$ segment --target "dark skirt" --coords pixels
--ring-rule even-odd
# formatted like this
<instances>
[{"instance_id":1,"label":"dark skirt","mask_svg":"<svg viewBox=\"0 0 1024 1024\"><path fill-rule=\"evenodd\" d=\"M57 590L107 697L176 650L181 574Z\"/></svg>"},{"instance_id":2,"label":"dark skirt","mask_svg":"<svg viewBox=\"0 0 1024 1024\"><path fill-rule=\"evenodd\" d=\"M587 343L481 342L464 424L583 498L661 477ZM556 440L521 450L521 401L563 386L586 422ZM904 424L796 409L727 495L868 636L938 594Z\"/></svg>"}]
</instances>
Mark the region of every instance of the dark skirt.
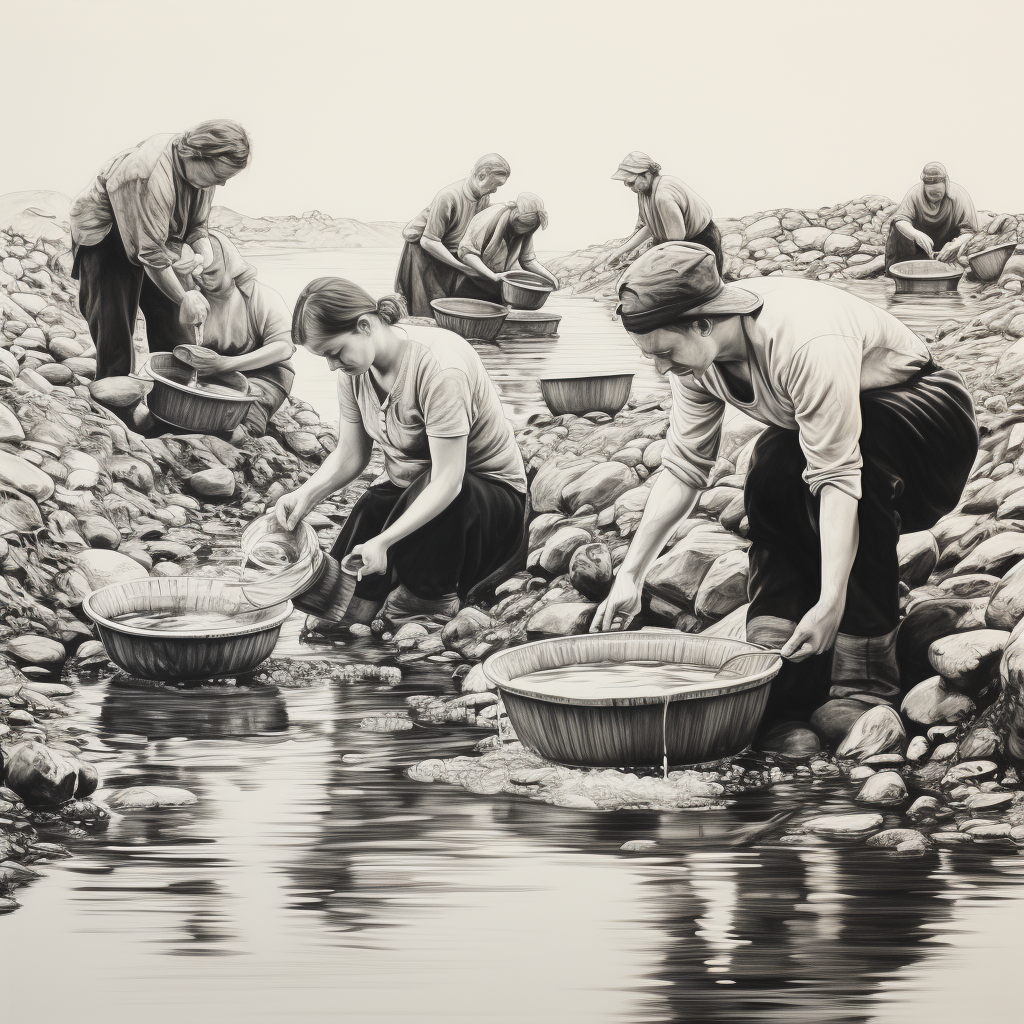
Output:
<instances>
[{"instance_id":1,"label":"dark skirt","mask_svg":"<svg viewBox=\"0 0 1024 1024\"><path fill-rule=\"evenodd\" d=\"M399 583L415 596L430 601L458 594L463 601L472 599L526 565L528 497L507 484L466 471L460 494L437 516L389 549L387 573L366 576L356 585L354 597L381 604ZM370 486L356 502L330 554L335 565L356 547L379 535L405 512L426 484L426 474L406 489L387 481ZM331 595L324 592L338 576L330 571L312 588L294 602L297 608L331 619Z\"/></svg>"},{"instance_id":2,"label":"dark skirt","mask_svg":"<svg viewBox=\"0 0 1024 1024\"><path fill-rule=\"evenodd\" d=\"M930 365L902 384L862 392L862 496L858 508L860 539L847 590L847 600L839 632L856 637L880 637L899 625L899 573L897 546L899 535L928 529L957 505L978 452L979 437L972 399L958 374ZM806 466L797 431L768 427L755 444L744 493L751 542L748 622L763 615L797 622L819 599L821 570L819 504L802 478Z\"/></svg>"},{"instance_id":3,"label":"dark skirt","mask_svg":"<svg viewBox=\"0 0 1024 1024\"><path fill-rule=\"evenodd\" d=\"M179 322L180 306L165 295L146 273L145 268L130 261L125 250L119 229L115 221L106 237L94 245L75 247L72 277L79 282L79 308L89 327L96 349L96 380L130 374L134 368L133 337L140 307L145 317L149 352L170 352L176 345L194 343L194 331Z\"/></svg>"},{"instance_id":4,"label":"dark skirt","mask_svg":"<svg viewBox=\"0 0 1024 1024\"><path fill-rule=\"evenodd\" d=\"M453 296L460 281L465 275L436 259L425 251L419 243L406 241L396 274L395 288L405 299L411 316L432 318L435 312L430 305L431 300Z\"/></svg>"},{"instance_id":5,"label":"dark skirt","mask_svg":"<svg viewBox=\"0 0 1024 1024\"><path fill-rule=\"evenodd\" d=\"M721 233L715 222L711 220L705 228L697 235L687 241L705 246L714 253L718 272L722 275L724 264L724 253L722 247L722 238Z\"/></svg>"}]
</instances>

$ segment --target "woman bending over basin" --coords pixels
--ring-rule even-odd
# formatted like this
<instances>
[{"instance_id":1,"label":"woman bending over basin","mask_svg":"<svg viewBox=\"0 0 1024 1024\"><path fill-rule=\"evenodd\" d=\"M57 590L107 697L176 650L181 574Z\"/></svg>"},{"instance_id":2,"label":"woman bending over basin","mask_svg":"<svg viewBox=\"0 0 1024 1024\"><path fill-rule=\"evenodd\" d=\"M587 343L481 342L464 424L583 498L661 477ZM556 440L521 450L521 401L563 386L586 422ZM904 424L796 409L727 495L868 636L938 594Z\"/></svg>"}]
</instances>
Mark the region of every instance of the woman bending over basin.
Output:
<instances>
[{"instance_id":1,"label":"woman bending over basin","mask_svg":"<svg viewBox=\"0 0 1024 1024\"><path fill-rule=\"evenodd\" d=\"M436 327L401 323L405 305L397 295L376 301L355 283L339 278L320 278L310 283L299 296L293 315L293 338L338 372L340 424L337 448L307 482L278 501L275 512L284 527L290 529L327 496L356 480L368 465L374 444L381 446L385 470L358 499L325 565L325 576L295 603L317 616L307 627L325 633L332 622L368 623L380 614L393 623L421 616L443 621L453 616L469 593L525 559L526 481L524 463L496 391L474 349L458 335ZM350 553L361 557L362 567L353 598L344 609L332 603L339 577L338 562Z\"/></svg>"}]
</instances>

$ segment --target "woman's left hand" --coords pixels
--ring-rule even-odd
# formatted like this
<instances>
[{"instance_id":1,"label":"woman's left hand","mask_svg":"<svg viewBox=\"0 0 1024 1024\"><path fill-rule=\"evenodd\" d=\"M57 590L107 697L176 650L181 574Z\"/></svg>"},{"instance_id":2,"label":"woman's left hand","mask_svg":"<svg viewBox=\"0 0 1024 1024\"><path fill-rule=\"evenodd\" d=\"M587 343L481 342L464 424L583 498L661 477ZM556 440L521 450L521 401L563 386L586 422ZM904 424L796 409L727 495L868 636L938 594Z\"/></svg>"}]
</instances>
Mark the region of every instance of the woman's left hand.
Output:
<instances>
[{"instance_id":1,"label":"woman's left hand","mask_svg":"<svg viewBox=\"0 0 1024 1024\"><path fill-rule=\"evenodd\" d=\"M359 580L365 575L382 574L387 571L387 556L390 545L379 537L375 537L362 544L353 547L352 553L361 556L362 565L358 573Z\"/></svg>"},{"instance_id":2,"label":"woman's left hand","mask_svg":"<svg viewBox=\"0 0 1024 1024\"><path fill-rule=\"evenodd\" d=\"M844 609L842 606L828 605L819 602L810 609L799 622L794 632L781 651L782 657L795 662L800 662L811 656L823 653L831 648L835 641Z\"/></svg>"},{"instance_id":3,"label":"woman's left hand","mask_svg":"<svg viewBox=\"0 0 1024 1024\"><path fill-rule=\"evenodd\" d=\"M201 376L219 373L230 369L232 365L232 357L221 354L215 354L204 359L203 365L199 370L199 375Z\"/></svg>"}]
</instances>

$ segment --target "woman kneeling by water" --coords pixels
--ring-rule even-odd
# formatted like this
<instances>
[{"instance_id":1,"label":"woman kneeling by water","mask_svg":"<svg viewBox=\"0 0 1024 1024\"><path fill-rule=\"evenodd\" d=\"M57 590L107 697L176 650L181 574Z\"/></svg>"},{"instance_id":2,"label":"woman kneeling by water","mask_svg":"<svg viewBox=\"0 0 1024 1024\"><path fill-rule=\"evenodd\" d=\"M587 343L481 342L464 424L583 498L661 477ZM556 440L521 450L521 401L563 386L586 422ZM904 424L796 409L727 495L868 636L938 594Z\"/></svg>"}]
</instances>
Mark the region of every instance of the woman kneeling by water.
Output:
<instances>
[{"instance_id":1,"label":"woman kneeling by water","mask_svg":"<svg viewBox=\"0 0 1024 1024\"><path fill-rule=\"evenodd\" d=\"M341 278L320 278L310 283L299 296L293 315L293 338L337 370L340 424L337 448L306 483L277 502L276 513L282 525L291 530L319 501L358 478L369 462L374 441L383 449L385 471L357 501L326 563L324 578L295 603L318 616L306 626L322 633L331 627L320 620L368 623L379 615L394 623L422 616L442 621L453 616L470 591L515 568L525 556L526 480L522 458L496 391L474 349L458 335L439 328L399 322L406 310L398 296L375 301L357 285ZM350 553L360 556L362 565L354 596L344 609L331 601L339 577L338 562Z\"/></svg>"},{"instance_id":2,"label":"woman kneeling by water","mask_svg":"<svg viewBox=\"0 0 1024 1024\"><path fill-rule=\"evenodd\" d=\"M744 492L750 542L746 639L780 649L787 661L772 687L768 718L807 718L827 740L839 739L871 705L892 704L901 693L894 648L899 617L899 533L926 530L957 504L980 445L971 397L958 375L935 365L923 340L891 314L844 291L817 283L774 277L723 286L711 251L693 243L669 241L639 258L620 279L618 313L635 343L662 374L670 374L672 407L662 472L652 490L639 527L607 600L596 612L594 629L621 629L639 612L644 578L680 521L689 515L716 462L727 403L766 425L754 448Z\"/></svg>"},{"instance_id":3,"label":"woman kneeling by water","mask_svg":"<svg viewBox=\"0 0 1024 1024\"><path fill-rule=\"evenodd\" d=\"M257 271L243 260L234 244L220 232L210 231L212 259L198 274L198 284L210 307L204 330L203 345L218 353L217 357L204 362L202 372L207 373L235 370L243 373L259 394L257 402L252 405L243 425L249 433L259 436L265 433L268 420L290 394L295 374L290 359L295 349L292 339L290 314L281 294L257 281Z\"/></svg>"}]
</instances>

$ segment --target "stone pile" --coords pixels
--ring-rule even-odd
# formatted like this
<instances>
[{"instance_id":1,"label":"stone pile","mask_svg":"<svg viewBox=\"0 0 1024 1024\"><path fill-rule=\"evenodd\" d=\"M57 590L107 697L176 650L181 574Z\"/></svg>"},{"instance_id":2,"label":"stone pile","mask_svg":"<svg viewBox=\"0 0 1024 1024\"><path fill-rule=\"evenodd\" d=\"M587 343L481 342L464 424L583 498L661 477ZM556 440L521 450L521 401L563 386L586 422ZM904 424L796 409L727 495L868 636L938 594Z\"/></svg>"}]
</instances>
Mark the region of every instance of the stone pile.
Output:
<instances>
[{"instance_id":1,"label":"stone pile","mask_svg":"<svg viewBox=\"0 0 1024 1024\"><path fill-rule=\"evenodd\" d=\"M824 281L835 278L861 280L876 277L883 273L885 242L891 217L898 205L885 196L869 195L856 200L814 210L783 209L764 211L736 219L718 219L725 259L723 274L726 281L782 274ZM550 268L573 293L612 298L621 267L595 272L589 269L598 258L608 254L624 240L618 239L551 261ZM964 246L958 263L967 269L969 255L991 246L1017 240L1020 225L1024 223L1024 215L994 214L983 211L980 215L980 231Z\"/></svg>"}]
</instances>

